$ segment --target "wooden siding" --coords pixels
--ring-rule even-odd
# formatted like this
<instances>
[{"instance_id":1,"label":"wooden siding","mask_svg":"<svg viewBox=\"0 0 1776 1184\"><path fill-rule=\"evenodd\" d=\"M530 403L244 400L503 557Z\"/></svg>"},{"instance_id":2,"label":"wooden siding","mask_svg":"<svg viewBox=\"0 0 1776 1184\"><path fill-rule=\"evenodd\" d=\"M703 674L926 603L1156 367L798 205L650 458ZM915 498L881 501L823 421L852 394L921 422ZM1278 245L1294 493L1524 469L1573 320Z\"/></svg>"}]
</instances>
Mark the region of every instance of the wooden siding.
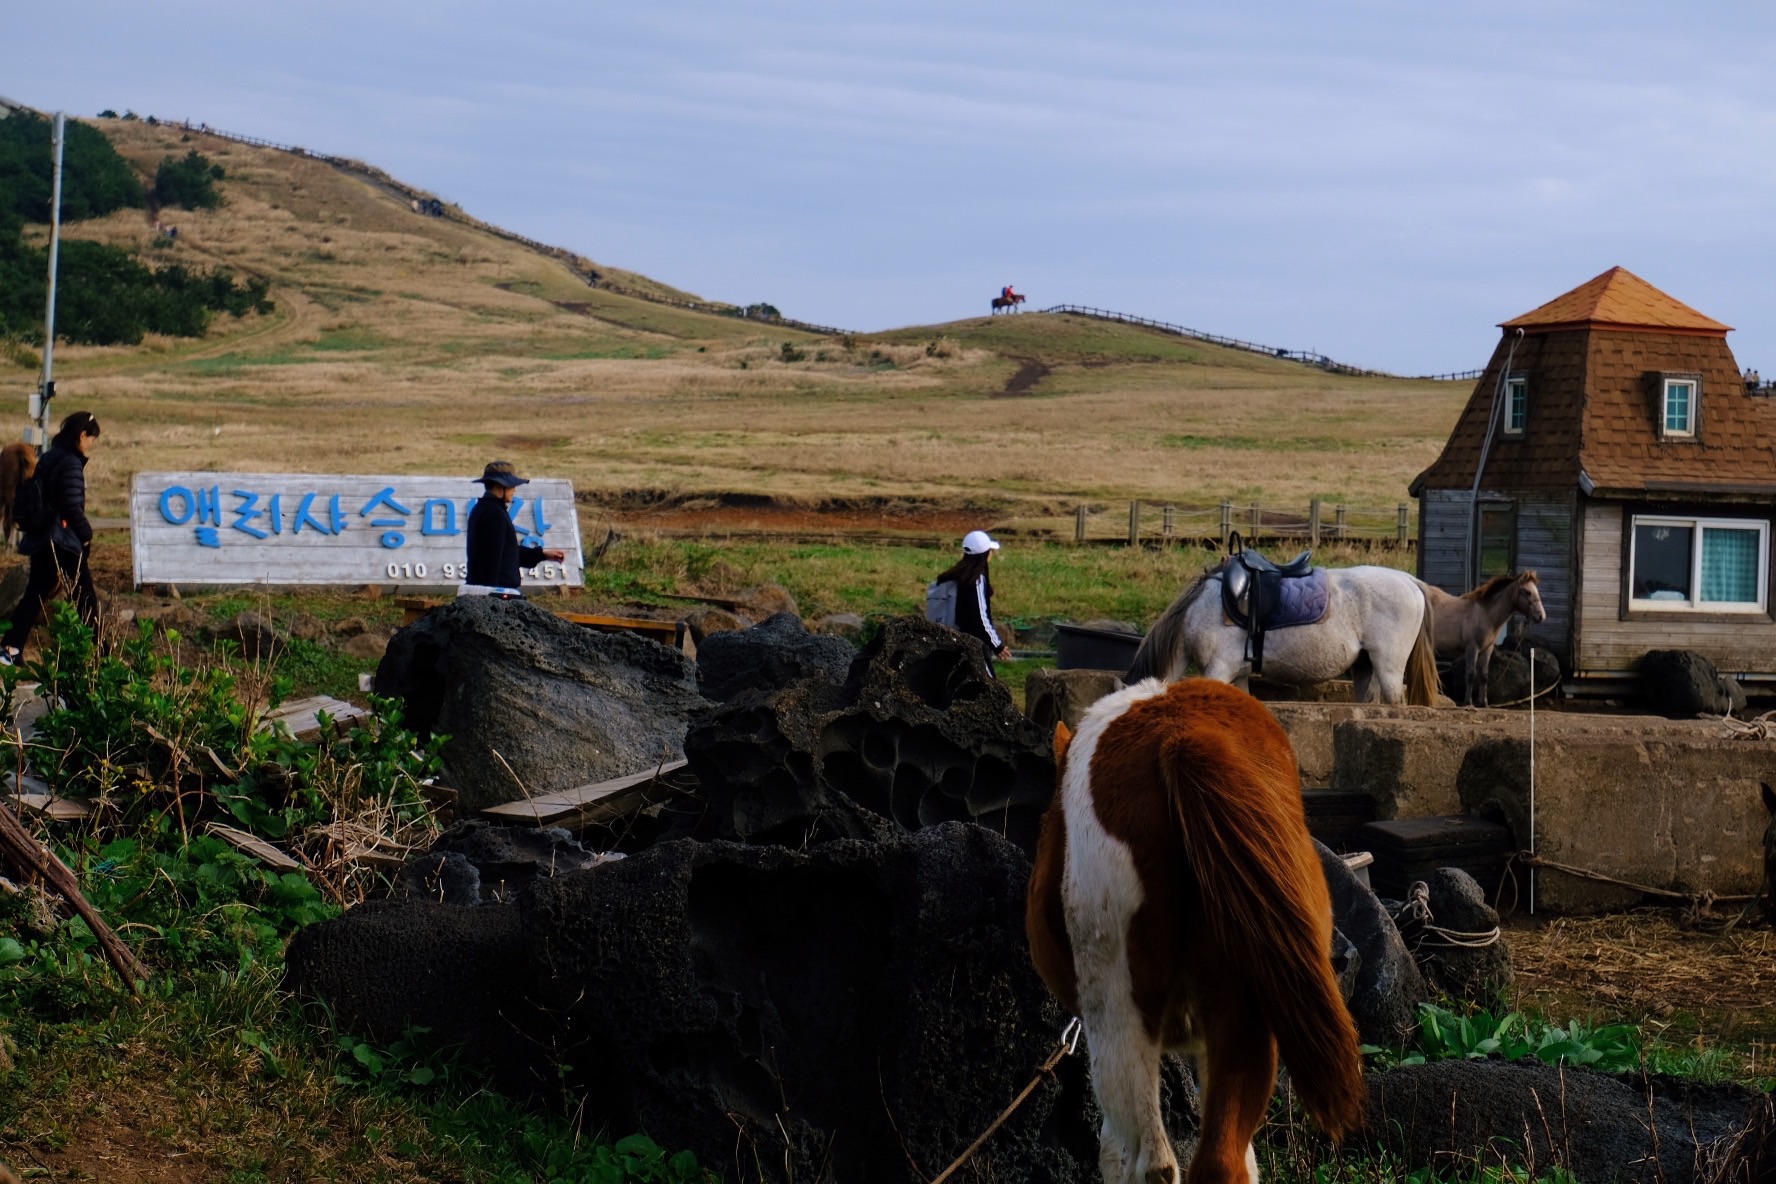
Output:
<instances>
[{"instance_id":1,"label":"wooden siding","mask_svg":"<svg viewBox=\"0 0 1776 1184\"><path fill-rule=\"evenodd\" d=\"M1532 639L1567 661L1573 622L1573 570L1576 494L1542 490L1516 491L1482 489L1481 500L1511 502L1517 509L1516 566L1537 571L1547 621L1529 628ZM1424 490L1420 500L1421 539L1418 576L1426 582L1456 595L1467 591L1470 497L1467 490Z\"/></svg>"},{"instance_id":2,"label":"wooden siding","mask_svg":"<svg viewBox=\"0 0 1776 1184\"><path fill-rule=\"evenodd\" d=\"M1624 502L1589 500L1584 505L1582 584L1579 611L1579 643L1574 672L1585 675L1619 675L1633 672L1646 652L1656 649L1687 649L1706 655L1724 674L1776 676L1776 624L1766 615L1749 615L1744 621L1683 620L1676 614L1661 614L1657 620L1623 619L1624 516L1634 508Z\"/></svg>"}]
</instances>

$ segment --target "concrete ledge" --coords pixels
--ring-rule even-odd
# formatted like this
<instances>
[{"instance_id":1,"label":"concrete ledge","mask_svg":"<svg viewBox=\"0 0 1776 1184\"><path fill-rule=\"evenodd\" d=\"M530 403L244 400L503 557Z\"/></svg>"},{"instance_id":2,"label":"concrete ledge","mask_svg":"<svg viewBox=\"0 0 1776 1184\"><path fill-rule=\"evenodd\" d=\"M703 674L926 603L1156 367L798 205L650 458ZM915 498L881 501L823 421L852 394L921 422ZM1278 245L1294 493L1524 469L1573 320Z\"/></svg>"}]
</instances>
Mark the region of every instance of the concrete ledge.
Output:
<instances>
[{"instance_id":1,"label":"concrete ledge","mask_svg":"<svg viewBox=\"0 0 1776 1184\"><path fill-rule=\"evenodd\" d=\"M1716 721L1549 711L1537 713L1536 846L1543 857L1671 892L1755 893L1762 877L1762 834L1768 821L1759 796L1759 781L1776 782L1776 743L1733 738ZM1370 793L1380 818L1407 818L1466 812L1495 818L1511 826L1519 847L1529 847L1529 718L1523 711L1383 707L1372 705L1270 704L1294 743L1305 784ZM1545 869L1537 875L1537 906L1555 912L1586 912L1632 904L1639 893Z\"/></svg>"}]
</instances>

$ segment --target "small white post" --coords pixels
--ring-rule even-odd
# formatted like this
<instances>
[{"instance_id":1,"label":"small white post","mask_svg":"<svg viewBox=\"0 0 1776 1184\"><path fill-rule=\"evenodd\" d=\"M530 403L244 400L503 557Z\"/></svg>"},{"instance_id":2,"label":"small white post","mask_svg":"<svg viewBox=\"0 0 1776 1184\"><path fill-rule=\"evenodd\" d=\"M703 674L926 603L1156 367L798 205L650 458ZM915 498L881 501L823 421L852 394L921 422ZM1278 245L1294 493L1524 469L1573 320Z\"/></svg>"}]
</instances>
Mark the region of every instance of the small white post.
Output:
<instances>
[{"instance_id":1,"label":"small white post","mask_svg":"<svg viewBox=\"0 0 1776 1184\"><path fill-rule=\"evenodd\" d=\"M1529 849L1533 856L1536 851L1536 736L1535 723L1536 701L1535 676L1536 651L1533 645L1529 651L1529 701L1530 717L1529 740ZM1535 909L1535 869L1532 865L1529 869L1529 913L1533 917Z\"/></svg>"}]
</instances>

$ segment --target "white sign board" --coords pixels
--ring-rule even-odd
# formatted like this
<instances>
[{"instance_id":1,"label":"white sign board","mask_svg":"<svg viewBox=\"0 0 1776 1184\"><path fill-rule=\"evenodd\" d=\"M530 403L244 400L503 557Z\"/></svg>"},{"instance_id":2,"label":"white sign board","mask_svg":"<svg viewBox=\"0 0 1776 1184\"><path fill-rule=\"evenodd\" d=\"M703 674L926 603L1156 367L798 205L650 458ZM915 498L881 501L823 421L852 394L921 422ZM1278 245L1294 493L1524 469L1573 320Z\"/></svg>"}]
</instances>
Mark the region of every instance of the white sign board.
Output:
<instances>
[{"instance_id":1,"label":"white sign board","mask_svg":"<svg viewBox=\"0 0 1776 1184\"><path fill-rule=\"evenodd\" d=\"M483 487L468 477L388 476L187 472L135 474L130 506L135 584L407 585L432 587L465 583L467 518ZM583 575L581 543L571 481L537 478L518 488L509 511L521 545L563 550L566 562L544 562L522 573L526 586L580 586Z\"/></svg>"}]
</instances>

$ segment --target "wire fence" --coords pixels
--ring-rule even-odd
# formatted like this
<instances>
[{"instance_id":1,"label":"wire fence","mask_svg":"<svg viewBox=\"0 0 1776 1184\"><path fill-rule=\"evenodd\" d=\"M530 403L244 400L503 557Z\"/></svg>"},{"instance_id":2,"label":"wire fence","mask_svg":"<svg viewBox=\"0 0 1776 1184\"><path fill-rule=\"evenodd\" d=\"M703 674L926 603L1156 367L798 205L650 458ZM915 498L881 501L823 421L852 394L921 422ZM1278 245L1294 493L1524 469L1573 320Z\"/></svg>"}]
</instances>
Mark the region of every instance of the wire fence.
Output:
<instances>
[{"instance_id":1,"label":"wire fence","mask_svg":"<svg viewBox=\"0 0 1776 1184\"><path fill-rule=\"evenodd\" d=\"M1383 371L1361 368L1338 362L1318 352L1275 347L1202 331L1171 323L1089 306L1063 304L1040 310L1045 313L1082 315L1097 319L1137 325L1208 343L1304 364L1341 375L1392 378L1406 377ZM1485 372L1477 369L1436 375L1410 376L1417 379L1440 381L1473 381Z\"/></svg>"},{"instance_id":2,"label":"wire fence","mask_svg":"<svg viewBox=\"0 0 1776 1184\"><path fill-rule=\"evenodd\" d=\"M1132 501L1125 506L1079 506L1074 513L1072 539L1080 544L1169 545L1227 545L1232 532L1254 543L1299 543L1308 547L1335 542L1385 543L1409 547L1415 544L1418 518L1413 504L1404 502L1391 506L1359 506L1313 500L1305 504L1283 507L1227 500L1211 506Z\"/></svg>"}]
</instances>

